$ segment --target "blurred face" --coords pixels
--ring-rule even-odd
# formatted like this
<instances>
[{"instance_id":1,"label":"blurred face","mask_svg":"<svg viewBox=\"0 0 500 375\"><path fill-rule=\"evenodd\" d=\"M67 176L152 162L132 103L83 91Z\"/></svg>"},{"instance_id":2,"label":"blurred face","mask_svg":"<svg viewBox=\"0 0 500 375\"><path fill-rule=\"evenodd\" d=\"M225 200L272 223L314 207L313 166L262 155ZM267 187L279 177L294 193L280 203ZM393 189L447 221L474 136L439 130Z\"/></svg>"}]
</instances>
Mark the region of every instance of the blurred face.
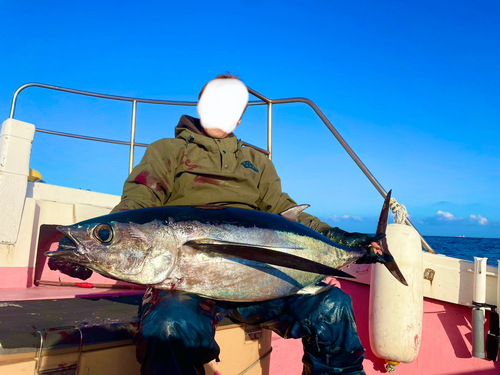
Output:
<instances>
[{"instance_id":1,"label":"blurred face","mask_svg":"<svg viewBox=\"0 0 500 375\"><path fill-rule=\"evenodd\" d=\"M211 137L220 139L228 137L240 123L243 114L248 104L248 99L249 95L248 90L242 82L236 79L214 79L207 84L204 88L197 105L197 110L201 124L206 134Z\"/></svg>"},{"instance_id":2,"label":"blurred face","mask_svg":"<svg viewBox=\"0 0 500 375\"><path fill-rule=\"evenodd\" d=\"M207 128L209 129L204 129L205 133L209 136L216 139L222 139L228 137L233 132L229 133L217 128ZM238 127L240 123L242 121L240 120L237 125Z\"/></svg>"}]
</instances>

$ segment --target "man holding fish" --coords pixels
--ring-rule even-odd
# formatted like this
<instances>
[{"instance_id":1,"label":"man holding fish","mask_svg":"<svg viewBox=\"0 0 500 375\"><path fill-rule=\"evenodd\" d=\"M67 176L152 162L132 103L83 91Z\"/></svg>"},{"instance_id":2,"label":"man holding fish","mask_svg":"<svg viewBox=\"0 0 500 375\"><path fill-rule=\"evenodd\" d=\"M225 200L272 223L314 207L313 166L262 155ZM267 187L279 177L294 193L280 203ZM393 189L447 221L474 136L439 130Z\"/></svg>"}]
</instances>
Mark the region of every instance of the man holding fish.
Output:
<instances>
[{"instance_id":1,"label":"man holding fish","mask_svg":"<svg viewBox=\"0 0 500 375\"><path fill-rule=\"evenodd\" d=\"M121 202L113 209L110 224L90 220L74 226L60 228L68 236L62 240L58 251L49 253L49 266L76 277L87 278L93 269L105 275L152 286L144 296L140 326L134 338L143 374L204 374L204 364L218 358L220 350L214 339L216 327L224 317L272 330L284 338L301 338L304 346L303 374L363 374L364 350L357 335L350 297L339 289L321 284L322 274L339 275L343 273L334 269L348 263L391 263L392 259L383 252L377 241L383 239L383 232L374 237L358 233L349 233L322 222L317 218L302 212L305 206L298 206L281 188L280 180L271 161L261 153L249 147L243 147L233 134L248 104L248 89L238 78L229 74L219 76L205 85L199 95L198 112L200 119L184 115L176 127L174 139L162 139L149 146L140 164L135 167L125 183ZM141 258L141 279L119 274L113 264L102 265L110 259L90 262L84 246L93 241L105 247L109 259L118 236L122 244L127 242L134 255L127 255L127 263L132 257ZM177 251L167 259L176 264L159 276L153 270L157 258L145 258L143 254L154 252L152 244L143 249L144 244L160 240L148 237L150 231L160 238L161 227L170 225L169 230L162 233ZM306 247L320 254L323 262L330 262L330 267L299 257ZM337 265L325 257L331 256L333 250L350 256ZM150 207L176 206L162 218L157 218L159 210ZM154 230L141 228L150 223L143 217L148 215L156 215ZM136 226L121 235L117 229L139 221ZM70 249L81 257L74 258L56 257L63 253L68 254ZM318 285L312 290L301 289L312 281ZM125 261L119 255L114 258L114 265ZM291 241L299 245L289 245L288 239L297 237ZM136 212L142 215L140 220L135 220ZM256 220L261 225L252 225L250 220ZM84 241L78 237L83 236L92 235ZM204 259L199 264L192 259ZM312 274L312 279L300 278Z\"/></svg>"}]
</instances>

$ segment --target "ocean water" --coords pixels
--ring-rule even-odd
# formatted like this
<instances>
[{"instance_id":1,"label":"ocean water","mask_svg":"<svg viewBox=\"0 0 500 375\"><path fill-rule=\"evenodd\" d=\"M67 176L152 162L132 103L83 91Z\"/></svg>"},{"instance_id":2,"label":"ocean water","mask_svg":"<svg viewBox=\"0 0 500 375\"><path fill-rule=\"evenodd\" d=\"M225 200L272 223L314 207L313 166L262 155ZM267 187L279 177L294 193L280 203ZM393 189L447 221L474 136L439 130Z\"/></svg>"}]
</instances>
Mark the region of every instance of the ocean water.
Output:
<instances>
[{"instance_id":1,"label":"ocean water","mask_svg":"<svg viewBox=\"0 0 500 375\"><path fill-rule=\"evenodd\" d=\"M424 236L424 238L428 243L436 252L436 253L467 260L474 261L474 257L487 257L488 259L487 264L498 267L497 260L500 260L500 238L479 238L457 237Z\"/></svg>"}]
</instances>

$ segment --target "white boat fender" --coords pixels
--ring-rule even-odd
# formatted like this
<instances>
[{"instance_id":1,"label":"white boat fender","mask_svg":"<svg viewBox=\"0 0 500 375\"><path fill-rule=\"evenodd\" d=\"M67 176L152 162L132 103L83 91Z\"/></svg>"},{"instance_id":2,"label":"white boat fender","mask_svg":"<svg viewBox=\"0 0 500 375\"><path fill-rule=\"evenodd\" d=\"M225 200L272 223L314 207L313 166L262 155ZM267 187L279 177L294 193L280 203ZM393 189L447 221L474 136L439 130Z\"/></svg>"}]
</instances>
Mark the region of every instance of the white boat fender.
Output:
<instances>
[{"instance_id":1,"label":"white boat fender","mask_svg":"<svg viewBox=\"0 0 500 375\"><path fill-rule=\"evenodd\" d=\"M372 265L369 308L369 332L371 349L377 357L385 359L387 363L386 370L390 372L395 372L395 365L401 362L409 363L416 359L418 354L422 337L423 301L423 261L420 237L417 231L412 227L401 224L390 224L387 228L387 242L390 250L401 271L408 282L408 286L404 286L395 279L383 265L377 264Z\"/></svg>"}]
</instances>

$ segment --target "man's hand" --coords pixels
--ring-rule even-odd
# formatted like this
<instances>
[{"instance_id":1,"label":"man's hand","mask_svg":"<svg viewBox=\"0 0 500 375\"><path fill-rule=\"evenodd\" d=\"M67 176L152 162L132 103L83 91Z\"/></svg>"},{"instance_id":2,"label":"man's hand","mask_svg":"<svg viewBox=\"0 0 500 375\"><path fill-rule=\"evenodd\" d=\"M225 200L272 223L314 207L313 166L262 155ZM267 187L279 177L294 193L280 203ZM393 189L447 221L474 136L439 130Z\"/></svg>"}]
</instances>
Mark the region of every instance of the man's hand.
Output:
<instances>
[{"instance_id":1,"label":"man's hand","mask_svg":"<svg viewBox=\"0 0 500 375\"><path fill-rule=\"evenodd\" d=\"M88 279L92 274L94 272L88 269L83 266L73 263L59 261L53 258L49 258L48 265L51 270L58 270L63 273L72 277L78 278L84 280Z\"/></svg>"},{"instance_id":2,"label":"man's hand","mask_svg":"<svg viewBox=\"0 0 500 375\"><path fill-rule=\"evenodd\" d=\"M385 235L378 235L374 237L369 235L355 232L350 233L343 230L337 227L332 227L323 231L322 234L332 240L342 245L350 247L371 247L378 253L382 254L382 250L377 241L381 239Z\"/></svg>"},{"instance_id":3,"label":"man's hand","mask_svg":"<svg viewBox=\"0 0 500 375\"><path fill-rule=\"evenodd\" d=\"M371 242L371 244L369 245L374 251L376 253L380 255L383 255L383 253L382 249L378 243L379 242Z\"/></svg>"},{"instance_id":4,"label":"man's hand","mask_svg":"<svg viewBox=\"0 0 500 375\"><path fill-rule=\"evenodd\" d=\"M381 238L385 237L385 234L379 234L374 237L369 235L355 232L350 233L342 230L337 227L329 228L322 232L323 235L340 244L351 247L362 247L367 249L367 253L355 262L358 264L373 263L384 263L388 260L384 256L382 249L378 242Z\"/></svg>"}]
</instances>

